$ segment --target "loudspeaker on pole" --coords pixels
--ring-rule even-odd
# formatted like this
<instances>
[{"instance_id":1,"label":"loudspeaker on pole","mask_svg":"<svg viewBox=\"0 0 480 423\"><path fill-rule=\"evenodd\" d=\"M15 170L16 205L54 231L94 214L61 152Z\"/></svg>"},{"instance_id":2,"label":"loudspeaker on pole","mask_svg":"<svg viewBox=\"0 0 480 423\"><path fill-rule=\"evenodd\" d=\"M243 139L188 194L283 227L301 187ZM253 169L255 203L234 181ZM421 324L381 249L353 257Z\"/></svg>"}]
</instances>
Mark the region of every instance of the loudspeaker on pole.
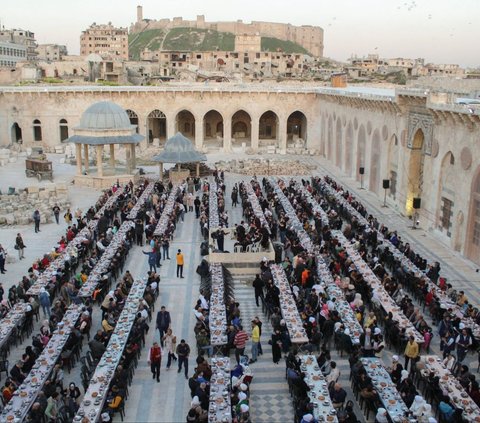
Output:
<instances>
[{"instance_id":1,"label":"loudspeaker on pole","mask_svg":"<svg viewBox=\"0 0 480 423\"><path fill-rule=\"evenodd\" d=\"M359 170L359 174L362 175L366 172L365 171L364 167L360 167Z\"/></svg>"},{"instance_id":2,"label":"loudspeaker on pole","mask_svg":"<svg viewBox=\"0 0 480 423\"><path fill-rule=\"evenodd\" d=\"M414 198L413 199L413 209L415 209L416 210L421 208L421 198L416 197Z\"/></svg>"},{"instance_id":3,"label":"loudspeaker on pole","mask_svg":"<svg viewBox=\"0 0 480 423\"><path fill-rule=\"evenodd\" d=\"M383 189L389 189L390 187L390 180L388 179L383 179Z\"/></svg>"}]
</instances>

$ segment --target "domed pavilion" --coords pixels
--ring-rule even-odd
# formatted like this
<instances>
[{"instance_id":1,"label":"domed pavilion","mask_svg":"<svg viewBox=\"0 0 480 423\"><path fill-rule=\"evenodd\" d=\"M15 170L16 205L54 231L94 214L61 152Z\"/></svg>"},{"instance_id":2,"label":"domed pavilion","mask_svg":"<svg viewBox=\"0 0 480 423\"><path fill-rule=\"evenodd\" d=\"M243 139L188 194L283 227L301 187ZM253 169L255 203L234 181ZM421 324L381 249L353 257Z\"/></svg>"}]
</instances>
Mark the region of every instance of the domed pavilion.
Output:
<instances>
[{"instance_id":1,"label":"domed pavilion","mask_svg":"<svg viewBox=\"0 0 480 423\"><path fill-rule=\"evenodd\" d=\"M196 176L199 177L199 163L207 160L206 155L196 150L191 141L178 131L173 137L169 138L165 145L164 150L159 154L153 157L153 160L159 163L160 171L160 175L163 176L163 163L175 163L178 167L176 172L170 171L170 179L173 181L182 180L191 175L188 170L181 170L181 164L192 163L196 163Z\"/></svg>"},{"instance_id":2,"label":"domed pavilion","mask_svg":"<svg viewBox=\"0 0 480 423\"><path fill-rule=\"evenodd\" d=\"M127 182L136 176L136 159L135 148L145 137L136 133L136 126L131 124L127 113L121 106L109 101L101 101L90 106L82 115L79 126L73 128L74 134L63 142L76 144L76 162L77 168L75 183L98 188L109 187L118 180L122 182ZM126 168L115 168L115 145L123 145L126 149ZM96 147L96 171L89 169L89 147ZM103 157L104 148L109 144L109 167L104 170ZM82 158L82 144L83 146L83 161Z\"/></svg>"}]
</instances>

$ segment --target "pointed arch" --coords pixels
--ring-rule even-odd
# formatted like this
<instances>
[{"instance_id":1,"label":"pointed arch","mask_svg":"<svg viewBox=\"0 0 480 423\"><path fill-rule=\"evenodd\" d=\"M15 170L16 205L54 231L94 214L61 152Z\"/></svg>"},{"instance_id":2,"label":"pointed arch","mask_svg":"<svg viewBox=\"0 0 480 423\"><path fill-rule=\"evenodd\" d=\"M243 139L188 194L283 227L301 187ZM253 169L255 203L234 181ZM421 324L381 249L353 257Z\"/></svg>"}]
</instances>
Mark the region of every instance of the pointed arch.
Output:
<instances>
[{"instance_id":1,"label":"pointed arch","mask_svg":"<svg viewBox=\"0 0 480 423\"><path fill-rule=\"evenodd\" d=\"M420 127L416 132L414 136L410 153L408 175L408 183L406 203L406 209L407 215L411 215L413 211L413 198L421 198L423 187L424 149L424 144L425 138L423 130Z\"/></svg>"},{"instance_id":2,"label":"pointed arch","mask_svg":"<svg viewBox=\"0 0 480 423\"><path fill-rule=\"evenodd\" d=\"M378 194L380 189L380 181L381 177L380 172L381 146L379 129L375 129L372 136L372 146L370 159L369 182L369 190Z\"/></svg>"},{"instance_id":3,"label":"pointed arch","mask_svg":"<svg viewBox=\"0 0 480 423\"><path fill-rule=\"evenodd\" d=\"M327 137L327 158L330 160L334 159L333 158L333 118L331 115L328 120Z\"/></svg>"},{"instance_id":4,"label":"pointed arch","mask_svg":"<svg viewBox=\"0 0 480 423\"><path fill-rule=\"evenodd\" d=\"M290 114L287 120L287 141L296 141L296 139L300 138L307 142L307 119L304 113L297 110Z\"/></svg>"},{"instance_id":5,"label":"pointed arch","mask_svg":"<svg viewBox=\"0 0 480 423\"><path fill-rule=\"evenodd\" d=\"M399 141L397 135L393 134L390 139L388 147L387 168L387 176L390 181L390 188L388 192L388 195L395 199L397 194L398 176L398 160L400 148L399 145Z\"/></svg>"},{"instance_id":6,"label":"pointed arch","mask_svg":"<svg viewBox=\"0 0 480 423\"><path fill-rule=\"evenodd\" d=\"M244 110L237 110L233 115L231 120L232 134L232 145L241 143L245 142L247 147L251 147L251 140L252 136L251 131L251 117L249 113Z\"/></svg>"},{"instance_id":7,"label":"pointed arch","mask_svg":"<svg viewBox=\"0 0 480 423\"><path fill-rule=\"evenodd\" d=\"M480 264L480 166L478 166L472 180L470 200L467 228L465 248L466 256L477 264Z\"/></svg>"},{"instance_id":8,"label":"pointed arch","mask_svg":"<svg viewBox=\"0 0 480 423\"><path fill-rule=\"evenodd\" d=\"M365 161L366 139L366 131L363 123L359 128L357 138L357 149L356 172L356 179L358 180L362 179L359 171L360 167L365 167Z\"/></svg>"},{"instance_id":9,"label":"pointed arch","mask_svg":"<svg viewBox=\"0 0 480 423\"><path fill-rule=\"evenodd\" d=\"M342 169L342 158L343 144L343 140L342 135L343 137L342 125L340 117L338 117L336 121L335 142L336 146L335 161L337 167L341 169Z\"/></svg>"},{"instance_id":10,"label":"pointed arch","mask_svg":"<svg viewBox=\"0 0 480 423\"><path fill-rule=\"evenodd\" d=\"M167 120L166 116L162 111L158 109L154 109L148 114L147 118L148 142L152 143L154 139L158 139L162 143L166 141L167 137ZM130 110L129 118L131 123L136 120L138 126L138 117L136 113Z\"/></svg>"},{"instance_id":11,"label":"pointed arch","mask_svg":"<svg viewBox=\"0 0 480 423\"><path fill-rule=\"evenodd\" d=\"M188 138L195 143L195 116L189 110L183 109L178 112L175 118L176 128L176 132L181 132L184 136Z\"/></svg>"},{"instance_id":12,"label":"pointed arch","mask_svg":"<svg viewBox=\"0 0 480 423\"><path fill-rule=\"evenodd\" d=\"M349 122L346 129L345 136L345 157L344 161L345 165L345 171L348 176L352 176L352 160L353 138L353 126L351 122Z\"/></svg>"}]
</instances>

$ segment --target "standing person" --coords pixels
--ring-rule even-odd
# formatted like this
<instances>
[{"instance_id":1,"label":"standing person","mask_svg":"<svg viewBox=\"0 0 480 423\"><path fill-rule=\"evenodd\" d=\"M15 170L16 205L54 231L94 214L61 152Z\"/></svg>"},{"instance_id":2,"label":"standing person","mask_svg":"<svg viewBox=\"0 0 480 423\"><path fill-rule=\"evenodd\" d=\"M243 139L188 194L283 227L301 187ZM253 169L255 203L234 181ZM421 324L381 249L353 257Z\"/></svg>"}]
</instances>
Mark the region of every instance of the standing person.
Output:
<instances>
[{"instance_id":1,"label":"standing person","mask_svg":"<svg viewBox=\"0 0 480 423\"><path fill-rule=\"evenodd\" d=\"M18 251L19 259L20 260L24 258L24 248L26 248L25 243L24 245L23 239L20 233L18 233L16 237L15 245L15 249Z\"/></svg>"},{"instance_id":2,"label":"standing person","mask_svg":"<svg viewBox=\"0 0 480 423\"><path fill-rule=\"evenodd\" d=\"M146 252L142 250L143 254L147 255L148 257L149 268L150 272L154 271L155 273L157 272L156 263L157 260L156 253L155 251Z\"/></svg>"},{"instance_id":3,"label":"standing person","mask_svg":"<svg viewBox=\"0 0 480 423\"><path fill-rule=\"evenodd\" d=\"M260 341L260 329L256 321L252 319L252 333L251 335L252 339L252 343L251 352L252 356L250 360L249 364L253 363L257 361L258 354Z\"/></svg>"},{"instance_id":4,"label":"standing person","mask_svg":"<svg viewBox=\"0 0 480 423\"><path fill-rule=\"evenodd\" d=\"M263 355L263 351L260 339L262 335L262 327L263 323L262 322L257 315L254 319L259 329L259 333L258 350L258 355Z\"/></svg>"},{"instance_id":5,"label":"standing person","mask_svg":"<svg viewBox=\"0 0 480 423\"><path fill-rule=\"evenodd\" d=\"M256 306L259 307L259 298L263 299L262 300L262 305L264 301L264 285L265 285L259 274L256 274L256 276L252 284L253 287L255 291L255 296Z\"/></svg>"},{"instance_id":6,"label":"standing person","mask_svg":"<svg viewBox=\"0 0 480 423\"><path fill-rule=\"evenodd\" d=\"M167 311L165 306L162 306L160 311L157 313L156 324L156 328L159 329L161 346L164 347L164 340L163 340L165 332L167 332L170 327L171 324L171 320L170 313Z\"/></svg>"},{"instance_id":7,"label":"standing person","mask_svg":"<svg viewBox=\"0 0 480 423\"><path fill-rule=\"evenodd\" d=\"M198 219L200 216L200 208L201 202L198 196L197 195L194 201L194 205L196 217Z\"/></svg>"},{"instance_id":8,"label":"standing person","mask_svg":"<svg viewBox=\"0 0 480 423\"><path fill-rule=\"evenodd\" d=\"M55 204L52 210L57 224L59 224L59 219L60 207L57 205L59 204Z\"/></svg>"},{"instance_id":9,"label":"standing person","mask_svg":"<svg viewBox=\"0 0 480 423\"><path fill-rule=\"evenodd\" d=\"M40 232L40 220L41 218L40 213L38 209L36 209L33 214L33 218L35 230L35 234L36 233Z\"/></svg>"},{"instance_id":10,"label":"standing person","mask_svg":"<svg viewBox=\"0 0 480 423\"><path fill-rule=\"evenodd\" d=\"M472 339L470 335L468 333L466 328L462 328L461 332L457 337L456 341L457 351L457 361L460 363L464 360L468 351L468 350L472 344Z\"/></svg>"},{"instance_id":11,"label":"standing person","mask_svg":"<svg viewBox=\"0 0 480 423\"><path fill-rule=\"evenodd\" d=\"M150 348L148 358L148 363L151 367L151 371L153 375L153 379L155 379L156 377L157 382L160 382L160 373L161 365L162 351L160 347L157 342L154 342L152 347Z\"/></svg>"},{"instance_id":12,"label":"standing person","mask_svg":"<svg viewBox=\"0 0 480 423\"><path fill-rule=\"evenodd\" d=\"M279 328L277 327L274 331L271 338L272 352L272 357L274 364L278 364L282 356L282 336Z\"/></svg>"},{"instance_id":13,"label":"standing person","mask_svg":"<svg viewBox=\"0 0 480 423\"><path fill-rule=\"evenodd\" d=\"M231 196L232 204L233 207L236 207L238 203L238 191L236 186L236 184L232 190Z\"/></svg>"},{"instance_id":14,"label":"standing person","mask_svg":"<svg viewBox=\"0 0 480 423\"><path fill-rule=\"evenodd\" d=\"M7 254L5 250L1 244L0 245L0 271L3 275L6 272L5 267L6 256Z\"/></svg>"},{"instance_id":15,"label":"standing person","mask_svg":"<svg viewBox=\"0 0 480 423\"><path fill-rule=\"evenodd\" d=\"M170 245L168 236L164 236L163 241L162 239L162 244L163 260L167 259L170 260L169 253L169 247Z\"/></svg>"},{"instance_id":16,"label":"standing person","mask_svg":"<svg viewBox=\"0 0 480 423\"><path fill-rule=\"evenodd\" d=\"M178 356L178 373L180 373L182 369L182 364L184 364L185 370L185 377L188 381L188 360L190 352L190 348L189 346L183 338L180 343L176 348L176 352Z\"/></svg>"},{"instance_id":17,"label":"standing person","mask_svg":"<svg viewBox=\"0 0 480 423\"><path fill-rule=\"evenodd\" d=\"M70 208L69 207L64 215L65 222L69 225L71 224L73 216L70 210Z\"/></svg>"},{"instance_id":18,"label":"standing person","mask_svg":"<svg viewBox=\"0 0 480 423\"><path fill-rule=\"evenodd\" d=\"M238 332L236 334L234 339L235 353L237 364L240 364L240 356L244 354L246 343L249 338L248 334L244 331L242 326L240 324Z\"/></svg>"},{"instance_id":19,"label":"standing person","mask_svg":"<svg viewBox=\"0 0 480 423\"><path fill-rule=\"evenodd\" d=\"M177 271L177 277L183 278L184 257L183 252L182 254L181 249L178 249L178 251L176 255Z\"/></svg>"},{"instance_id":20,"label":"standing person","mask_svg":"<svg viewBox=\"0 0 480 423\"><path fill-rule=\"evenodd\" d=\"M177 357L175 356L176 340L176 336L174 336L171 328L169 328L166 333L163 337L162 339L166 350L168 355L167 364L166 368L169 370L172 360L177 361Z\"/></svg>"},{"instance_id":21,"label":"standing person","mask_svg":"<svg viewBox=\"0 0 480 423\"><path fill-rule=\"evenodd\" d=\"M143 235L144 229L143 220L141 219L136 219L135 224L135 228L136 242L137 246L143 246Z\"/></svg>"},{"instance_id":22,"label":"standing person","mask_svg":"<svg viewBox=\"0 0 480 423\"><path fill-rule=\"evenodd\" d=\"M404 365L405 370L408 370L408 365L410 360L412 360L412 367L415 363L415 359L419 356L419 348L418 344L415 340L414 336L410 336L406 346L404 354L405 356L405 367Z\"/></svg>"},{"instance_id":23,"label":"standing person","mask_svg":"<svg viewBox=\"0 0 480 423\"><path fill-rule=\"evenodd\" d=\"M41 289L40 287L39 301L43 311L45 317L46 317L50 318L51 314L51 305L50 296L48 292L43 286Z\"/></svg>"}]
</instances>

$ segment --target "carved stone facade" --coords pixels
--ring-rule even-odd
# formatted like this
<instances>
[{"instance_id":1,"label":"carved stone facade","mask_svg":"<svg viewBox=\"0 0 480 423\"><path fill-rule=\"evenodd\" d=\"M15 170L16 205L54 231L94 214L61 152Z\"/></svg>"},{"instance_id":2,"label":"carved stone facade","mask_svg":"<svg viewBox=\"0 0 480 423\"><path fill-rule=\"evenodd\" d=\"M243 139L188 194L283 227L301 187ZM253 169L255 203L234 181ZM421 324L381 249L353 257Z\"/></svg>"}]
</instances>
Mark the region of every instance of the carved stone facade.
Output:
<instances>
[{"instance_id":1,"label":"carved stone facade","mask_svg":"<svg viewBox=\"0 0 480 423\"><path fill-rule=\"evenodd\" d=\"M408 129L408 138L407 147L411 149L413 145L413 141L416 133L420 129L422 130L424 137L424 153L428 155L432 155L433 130L434 124L432 116L428 114L415 112L409 112Z\"/></svg>"}]
</instances>

